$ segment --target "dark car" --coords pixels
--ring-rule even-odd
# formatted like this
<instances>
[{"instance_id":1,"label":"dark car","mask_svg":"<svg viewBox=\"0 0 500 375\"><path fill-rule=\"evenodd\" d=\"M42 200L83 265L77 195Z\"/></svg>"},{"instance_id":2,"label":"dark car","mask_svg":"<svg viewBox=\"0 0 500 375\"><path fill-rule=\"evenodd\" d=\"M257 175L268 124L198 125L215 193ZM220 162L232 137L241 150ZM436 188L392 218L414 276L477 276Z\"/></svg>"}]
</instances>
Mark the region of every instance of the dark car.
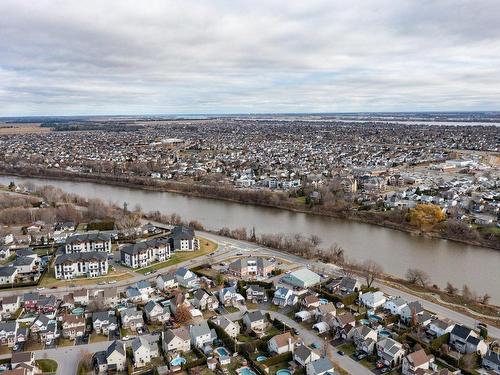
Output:
<instances>
[{"instance_id":1,"label":"dark car","mask_svg":"<svg viewBox=\"0 0 500 375\"><path fill-rule=\"evenodd\" d=\"M341 350L337 351L338 354L342 356L346 355L345 354L345 352Z\"/></svg>"}]
</instances>

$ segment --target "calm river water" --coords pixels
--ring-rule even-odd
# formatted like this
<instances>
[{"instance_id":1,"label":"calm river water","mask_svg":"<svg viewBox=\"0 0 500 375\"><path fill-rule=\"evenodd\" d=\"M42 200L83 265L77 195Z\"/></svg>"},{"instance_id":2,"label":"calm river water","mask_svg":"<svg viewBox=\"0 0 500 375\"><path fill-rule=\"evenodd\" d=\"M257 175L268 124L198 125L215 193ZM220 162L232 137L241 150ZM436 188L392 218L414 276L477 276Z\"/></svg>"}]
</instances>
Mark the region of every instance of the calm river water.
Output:
<instances>
[{"instance_id":1,"label":"calm river water","mask_svg":"<svg viewBox=\"0 0 500 375\"><path fill-rule=\"evenodd\" d=\"M255 227L257 233L301 233L305 235L315 234L321 237L323 248L336 243L344 248L348 257L360 261L371 258L381 264L387 273L403 277L409 266L425 270L430 276L433 283L443 286L449 281L460 288L465 282L473 289L482 294L486 292L491 295L493 302L500 303L500 251L467 245L444 240L424 238L385 228L356 222L281 210L209 199L190 197L179 194L164 192L157 192L85 182L81 182L0 176L0 183L7 184L11 181L18 183L29 181L38 185L52 185L73 193L90 198L98 198L122 205L125 201L131 209L137 204L145 211L159 210L164 213L178 213L184 219L200 221L205 227L212 229L245 227L249 229Z\"/></svg>"}]
</instances>

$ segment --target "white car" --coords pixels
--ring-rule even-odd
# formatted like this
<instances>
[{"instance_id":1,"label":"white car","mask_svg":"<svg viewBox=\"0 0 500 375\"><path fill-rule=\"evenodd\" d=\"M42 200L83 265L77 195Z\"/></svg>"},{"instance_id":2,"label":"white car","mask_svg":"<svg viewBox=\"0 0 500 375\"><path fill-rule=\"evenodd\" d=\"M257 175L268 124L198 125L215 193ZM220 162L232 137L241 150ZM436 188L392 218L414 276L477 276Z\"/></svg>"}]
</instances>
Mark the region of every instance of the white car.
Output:
<instances>
[{"instance_id":1,"label":"white car","mask_svg":"<svg viewBox=\"0 0 500 375\"><path fill-rule=\"evenodd\" d=\"M129 336L125 336L121 338L123 339L121 340L125 341L128 341L130 339Z\"/></svg>"},{"instance_id":2,"label":"white car","mask_svg":"<svg viewBox=\"0 0 500 375\"><path fill-rule=\"evenodd\" d=\"M40 291L45 290L45 287L38 287L37 290Z\"/></svg>"}]
</instances>

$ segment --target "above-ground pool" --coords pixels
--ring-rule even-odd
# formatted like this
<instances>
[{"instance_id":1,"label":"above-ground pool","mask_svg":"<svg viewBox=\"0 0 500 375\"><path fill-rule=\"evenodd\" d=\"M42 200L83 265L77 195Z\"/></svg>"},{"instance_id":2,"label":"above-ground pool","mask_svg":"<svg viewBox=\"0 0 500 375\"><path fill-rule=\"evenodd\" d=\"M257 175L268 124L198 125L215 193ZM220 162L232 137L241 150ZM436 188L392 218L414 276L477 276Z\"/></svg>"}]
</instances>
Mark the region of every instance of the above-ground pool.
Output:
<instances>
[{"instance_id":1,"label":"above-ground pool","mask_svg":"<svg viewBox=\"0 0 500 375\"><path fill-rule=\"evenodd\" d=\"M287 369L281 369L276 372L276 375L291 375L291 371L290 371Z\"/></svg>"},{"instance_id":2,"label":"above-ground pool","mask_svg":"<svg viewBox=\"0 0 500 375\"><path fill-rule=\"evenodd\" d=\"M323 298L319 298L320 304L324 305L328 304L329 301L328 300Z\"/></svg>"},{"instance_id":3,"label":"above-ground pool","mask_svg":"<svg viewBox=\"0 0 500 375\"><path fill-rule=\"evenodd\" d=\"M219 347L215 349L215 351L218 355L222 357L227 356L229 356L230 355L228 351L227 352L226 348L223 347Z\"/></svg>"},{"instance_id":4,"label":"above-ground pool","mask_svg":"<svg viewBox=\"0 0 500 375\"><path fill-rule=\"evenodd\" d=\"M79 307L77 308L76 308L72 310L72 314L77 315L83 315L85 311L85 309L80 307Z\"/></svg>"},{"instance_id":5,"label":"above-ground pool","mask_svg":"<svg viewBox=\"0 0 500 375\"><path fill-rule=\"evenodd\" d=\"M247 367L243 367L239 369L239 371L240 375L256 375L254 371L250 370L251 369Z\"/></svg>"},{"instance_id":6,"label":"above-ground pool","mask_svg":"<svg viewBox=\"0 0 500 375\"><path fill-rule=\"evenodd\" d=\"M172 359L170 362L171 365L176 366L181 366L186 363L186 359L182 357L179 357Z\"/></svg>"},{"instance_id":7,"label":"above-ground pool","mask_svg":"<svg viewBox=\"0 0 500 375\"><path fill-rule=\"evenodd\" d=\"M267 358L267 357L263 355L260 355L256 357L256 359L258 362L262 362L266 360Z\"/></svg>"}]
</instances>

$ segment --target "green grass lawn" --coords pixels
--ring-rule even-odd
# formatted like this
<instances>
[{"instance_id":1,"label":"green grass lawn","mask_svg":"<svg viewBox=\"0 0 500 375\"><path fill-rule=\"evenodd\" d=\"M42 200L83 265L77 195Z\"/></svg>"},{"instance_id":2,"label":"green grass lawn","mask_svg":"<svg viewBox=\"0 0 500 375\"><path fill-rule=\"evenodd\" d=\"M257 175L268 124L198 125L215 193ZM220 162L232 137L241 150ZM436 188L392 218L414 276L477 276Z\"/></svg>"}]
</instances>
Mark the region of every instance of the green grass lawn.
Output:
<instances>
[{"instance_id":1,"label":"green grass lawn","mask_svg":"<svg viewBox=\"0 0 500 375\"><path fill-rule=\"evenodd\" d=\"M39 359L41 360L36 360L37 367L41 369L43 373L51 373L56 372L58 366L57 362L51 359Z\"/></svg>"},{"instance_id":2,"label":"green grass lawn","mask_svg":"<svg viewBox=\"0 0 500 375\"><path fill-rule=\"evenodd\" d=\"M154 264L148 267L136 270L137 273L143 274L154 271L183 262L189 260L202 256L209 254L217 249L217 244L214 242L203 238L199 238L200 242L200 250L196 251L176 252L172 255L170 259L164 262Z\"/></svg>"},{"instance_id":3,"label":"green grass lawn","mask_svg":"<svg viewBox=\"0 0 500 375\"><path fill-rule=\"evenodd\" d=\"M346 356L348 356L352 355L355 351L356 350L355 346L351 343L346 343L338 347L338 349L344 351Z\"/></svg>"}]
</instances>

